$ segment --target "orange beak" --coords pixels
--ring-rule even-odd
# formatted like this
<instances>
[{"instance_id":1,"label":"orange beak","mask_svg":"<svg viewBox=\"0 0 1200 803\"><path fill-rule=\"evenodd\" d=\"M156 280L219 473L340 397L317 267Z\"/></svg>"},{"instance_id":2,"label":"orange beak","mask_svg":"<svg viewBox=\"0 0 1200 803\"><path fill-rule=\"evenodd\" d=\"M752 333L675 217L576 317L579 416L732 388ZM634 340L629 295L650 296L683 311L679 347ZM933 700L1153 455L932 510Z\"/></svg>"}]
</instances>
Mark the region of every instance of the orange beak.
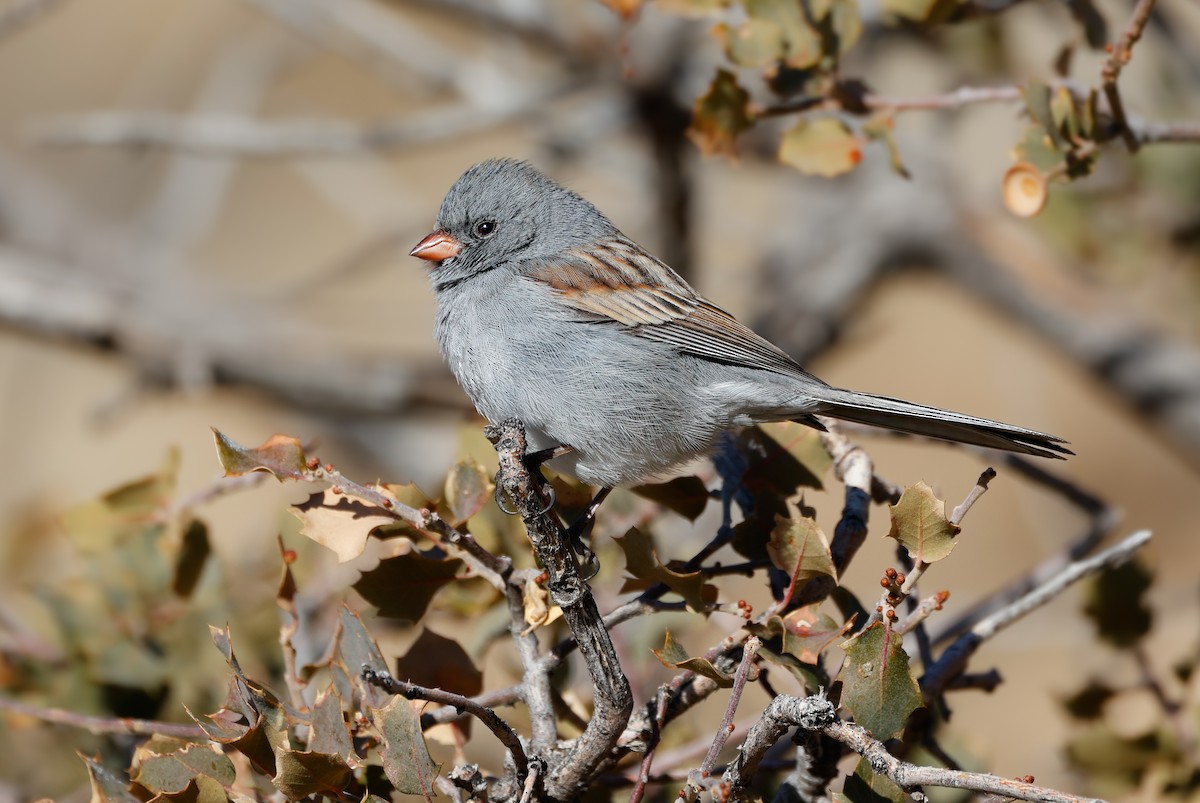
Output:
<instances>
[{"instance_id":1,"label":"orange beak","mask_svg":"<svg viewBox=\"0 0 1200 803\"><path fill-rule=\"evenodd\" d=\"M424 238L410 251L410 256L429 261L441 261L458 255L463 246L461 242L443 231L439 230L431 233Z\"/></svg>"}]
</instances>

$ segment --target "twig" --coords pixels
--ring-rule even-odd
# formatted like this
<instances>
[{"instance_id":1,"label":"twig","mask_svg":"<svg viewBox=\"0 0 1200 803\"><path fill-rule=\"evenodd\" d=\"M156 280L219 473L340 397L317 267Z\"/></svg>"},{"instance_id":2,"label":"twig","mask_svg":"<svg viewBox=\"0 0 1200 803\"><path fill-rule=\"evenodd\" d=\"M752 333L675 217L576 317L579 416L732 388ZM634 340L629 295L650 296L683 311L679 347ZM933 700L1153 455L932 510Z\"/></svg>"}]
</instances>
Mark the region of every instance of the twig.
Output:
<instances>
[{"instance_id":1,"label":"twig","mask_svg":"<svg viewBox=\"0 0 1200 803\"><path fill-rule=\"evenodd\" d=\"M892 625L892 631L898 635L904 635L913 630L934 612L941 609L945 601L949 596L949 591L942 590L923 600L900 621Z\"/></svg>"},{"instance_id":2,"label":"twig","mask_svg":"<svg viewBox=\"0 0 1200 803\"><path fill-rule=\"evenodd\" d=\"M484 707L468 697L436 688L424 687L394 678L388 671L364 665L361 669L361 675L367 682L390 693L400 695L408 699L425 700L455 707L476 717L490 730L509 751L520 777L524 778L529 773L529 762L518 735L494 710Z\"/></svg>"},{"instance_id":3,"label":"twig","mask_svg":"<svg viewBox=\"0 0 1200 803\"><path fill-rule=\"evenodd\" d=\"M1129 536L1114 546L1090 558L1072 563L1056 575L1015 601L978 622L968 631L959 636L926 671L920 682L924 697L928 700L936 699L948 682L963 672L970 657L982 643L1018 619L1048 602L1075 582L1104 568L1122 563L1151 538L1150 530L1141 530Z\"/></svg>"},{"instance_id":4,"label":"twig","mask_svg":"<svg viewBox=\"0 0 1200 803\"><path fill-rule=\"evenodd\" d=\"M718 756L734 727L733 720L757 653L762 645L758 638L752 636L744 643L742 659L734 679L724 716L719 724L711 745L700 766L700 773L705 776L710 774Z\"/></svg>"},{"instance_id":5,"label":"twig","mask_svg":"<svg viewBox=\"0 0 1200 803\"><path fill-rule=\"evenodd\" d=\"M1115 124L1129 152L1136 152L1140 145L1139 137L1132 130L1124 109L1117 82L1121 71L1131 60L1133 46L1141 37L1155 5L1155 0L1138 0L1127 26L1116 43L1108 46L1108 55L1101 68L1101 82Z\"/></svg>"},{"instance_id":6,"label":"twig","mask_svg":"<svg viewBox=\"0 0 1200 803\"><path fill-rule=\"evenodd\" d=\"M602 765L608 760L629 720L633 705L632 693L591 592L581 576L561 525L545 505L545 482L539 473L530 471L524 460L527 444L523 426L517 420L487 427L484 432L496 448L499 460L497 488L516 504L540 563L549 575L548 588L575 637L592 681L594 696L593 716L560 763L547 769L545 793L554 799L573 799L582 793Z\"/></svg>"},{"instance_id":7,"label":"twig","mask_svg":"<svg viewBox=\"0 0 1200 803\"><path fill-rule=\"evenodd\" d=\"M536 630L528 627L525 620L524 591L517 581L517 572L506 586L506 596L510 614L510 632L515 642L523 669L522 682L516 689L528 708L531 725L532 745L535 755L544 755L554 744L558 737L550 676L554 665L541 658Z\"/></svg>"},{"instance_id":8,"label":"twig","mask_svg":"<svg viewBox=\"0 0 1200 803\"><path fill-rule=\"evenodd\" d=\"M885 776L910 793L924 786L937 786L1000 794L1013 799L1059 803L1081 803L1093 800L1022 782L987 774L915 765L892 756L880 741L859 725L839 720L833 705L822 694L805 697L782 696L775 699L747 737L737 761L730 765L725 775L733 800L741 799L746 787L766 750L783 736L790 727L797 726L806 731L822 733L848 747L868 761L874 772Z\"/></svg>"},{"instance_id":9,"label":"twig","mask_svg":"<svg viewBox=\"0 0 1200 803\"><path fill-rule=\"evenodd\" d=\"M96 734L129 734L142 736L165 735L183 739L204 740L208 737L199 726L123 717L106 717L82 714L63 709L37 706L6 698L0 696L0 709L50 723L83 729Z\"/></svg>"},{"instance_id":10,"label":"twig","mask_svg":"<svg viewBox=\"0 0 1200 803\"><path fill-rule=\"evenodd\" d=\"M628 803L639 803L644 795L657 749L661 740L661 732L665 722L667 704L669 697L668 688L665 684L659 687L655 697L655 715L652 720L653 728L648 736L646 749L639 765L638 774Z\"/></svg>"}]
</instances>

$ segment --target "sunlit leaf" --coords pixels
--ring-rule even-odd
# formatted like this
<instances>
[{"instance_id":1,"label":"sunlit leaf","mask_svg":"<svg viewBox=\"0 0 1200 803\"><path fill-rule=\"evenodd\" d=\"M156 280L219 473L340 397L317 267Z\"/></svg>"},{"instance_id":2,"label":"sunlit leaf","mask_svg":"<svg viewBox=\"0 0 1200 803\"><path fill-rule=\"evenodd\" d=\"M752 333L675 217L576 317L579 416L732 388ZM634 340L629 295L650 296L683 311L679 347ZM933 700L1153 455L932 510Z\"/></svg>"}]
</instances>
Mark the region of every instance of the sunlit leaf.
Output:
<instances>
[{"instance_id":1,"label":"sunlit leaf","mask_svg":"<svg viewBox=\"0 0 1200 803\"><path fill-rule=\"evenodd\" d=\"M822 54L820 35L808 24L801 4L795 0L742 0L747 15L750 19L769 22L780 28L784 46L783 57L788 66L795 68L805 68L815 66L820 59Z\"/></svg>"},{"instance_id":2,"label":"sunlit leaf","mask_svg":"<svg viewBox=\"0 0 1200 803\"><path fill-rule=\"evenodd\" d=\"M362 667L366 666L376 670L386 670L388 665L375 641L370 635L358 614L343 603L339 613L339 621L336 639L336 661L362 695L368 705L378 707L391 697L387 693L362 679L361 674Z\"/></svg>"},{"instance_id":3,"label":"sunlit leaf","mask_svg":"<svg viewBox=\"0 0 1200 803\"><path fill-rule=\"evenodd\" d=\"M453 466L447 476L444 487L444 497L451 524L457 526L471 518L482 509L487 502L491 500L494 490L494 486L484 467L476 462L463 460Z\"/></svg>"},{"instance_id":4,"label":"sunlit leaf","mask_svg":"<svg viewBox=\"0 0 1200 803\"><path fill-rule=\"evenodd\" d=\"M694 611L704 611L717 597L717 588L706 581L700 572L682 573L676 572L663 565L659 560L651 538L636 528L631 528L624 536L615 539L625 555L626 567L632 578L626 580L621 591L642 590L655 583L661 582L683 598L689 608Z\"/></svg>"},{"instance_id":5,"label":"sunlit leaf","mask_svg":"<svg viewBox=\"0 0 1200 803\"><path fill-rule=\"evenodd\" d=\"M227 476L236 476L259 470L268 471L280 480L300 480L305 478L307 470L305 453L299 441L292 437L279 434L274 435L258 447L244 447L213 428L219 460Z\"/></svg>"},{"instance_id":6,"label":"sunlit leaf","mask_svg":"<svg viewBox=\"0 0 1200 803\"><path fill-rule=\"evenodd\" d=\"M916 681L909 668L909 658L902 645L902 639L881 623L877 622L845 644L846 660L838 676L844 686L841 701L858 722L880 740L886 740L900 734L912 713L923 704Z\"/></svg>"},{"instance_id":7,"label":"sunlit leaf","mask_svg":"<svg viewBox=\"0 0 1200 803\"><path fill-rule=\"evenodd\" d=\"M206 776L224 786L228 786L234 782L236 772L232 763L224 754L210 745L191 744L164 754L142 754L139 758L133 780L142 786L156 793L174 794L183 792L198 776Z\"/></svg>"},{"instance_id":8,"label":"sunlit leaf","mask_svg":"<svg viewBox=\"0 0 1200 803\"><path fill-rule=\"evenodd\" d=\"M312 752L340 757L349 766L353 767L359 763L342 710L342 703L334 687L330 685L318 694L311 711L311 733L307 746Z\"/></svg>"},{"instance_id":9,"label":"sunlit leaf","mask_svg":"<svg viewBox=\"0 0 1200 803\"><path fill-rule=\"evenodd\" d=\"M888 536L895 539L904 546L913 560L931 563L942 559L949 555L955 544L955 536L960 530L946 518L944 501L937 498L930 487L923 481L906 488L897 504L890 507L891 529Z\"/></svg>"},{"instance_id":10,"label":"sunlit leaf","mask_svg":"<svg viewBox=\"0 0 1200 803\"><path fill-rule=\"evenodd\" d=\"M806 580L816 576L824 575L836 580L836 569L833 562L828 539L816 522L814 510L792 500L786 500L788 516L776 515L776 523L767 546L767 551L772 563L789 577L789 585L785 597L789 599L796 588Z\"/></svg>"},{"instance_id":11,"label":"sunlit leaf","mask_svg":"<svg viewBox=\"0 0 1200 803\"><path fill-rule=\"evenodd\" d=\"M278 770L272 780L273 785L291 801L298 801L310 796L323 793L335 795L341 791L350 774L350 769L341 756L322 753L289 749L279 749L276 756Z\"/></svg>"},{"instance_id":12,"label":"sunlit leaf","mask_svg":"<svg viewBox=\"0 0 1200 803\"><path fill-rule=\"evenodd\" d=\"M292 506L289 511L302 522L300 533L333 551L341 562L352 560L363 553L370 533L379 528L396 524L395 516L380 508L365 501L338 493L330 488L311 495L306 501Z\"/></svg>"},{"instance_id":13,"label":"sunlit leaf","mask_svg":"<svg viewBox=\"0 0 1200 803\"><path fill-rule=\"evenodd\" d=\"M441 588L455 579L463 564L459 559L448 559L434 551L423 553L415 551L382 560L375 568L364 572L353 587L366 600L377 607L380 616L411 622L420 621L433 598Z\"/></svg>"},{"instance_id":14,"label":"sunlit leaf","mask_svg":"<svg viewBox=\"0 0 1200 803\"><path fill-rule=\"evenodd\" d=\"M697 99L694 106L692 120L688 135L705 155L721 154L729 156L736 156L736 137L753 125L753 117L749 109L750 96L738 83L732 72L719 70L706 93Z\"/></svg>"},{"instance_id":15,"label":"sunlit leaf","mask_svg":"<svg viewBox=\"0 0 1200 803\"><path fill-rule=\"evenodd\" d=\"M806 174L833 177L846 173L855 168L862 159L862 140L837 118L825 117L811 121L802 119L782 136L778 156L780 161Z\"/></svg>"},{"instance_id":16,"label":"sunlit leaf","mask_svg":"<svg viewBox=\"0 0 1200 803\"><path fill-rule=\"evenodd\" d=\"M733 677L717 669L709 660L702 657L689 657L683 647L676 641L668 629L665 633L663 648L651 650L661 663L668 668L689 670L705 677L712 679L722 688L732 687Z\"/></svg>"},{"instance_id":17,"label":"sunlit leaf","mask_svg":"<svg viewBox=\"0 0 1200 803\"><path fill-rule=\"evenodd\" d=\"M715 28L714 33L724 46L726 54L730 61L742 67L761 68L781 60L786 52L783 29L772 20L750 17L738 26L730 26L722 23Z\"/></svg>"}]
</instances>

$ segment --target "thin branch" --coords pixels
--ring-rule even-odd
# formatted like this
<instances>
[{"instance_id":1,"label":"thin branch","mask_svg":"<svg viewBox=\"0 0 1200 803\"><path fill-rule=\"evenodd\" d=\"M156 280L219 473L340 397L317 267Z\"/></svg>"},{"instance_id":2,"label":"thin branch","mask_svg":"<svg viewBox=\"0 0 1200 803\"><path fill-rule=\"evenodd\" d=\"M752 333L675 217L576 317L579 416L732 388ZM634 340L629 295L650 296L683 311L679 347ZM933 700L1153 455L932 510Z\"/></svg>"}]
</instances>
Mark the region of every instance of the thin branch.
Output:
<instances>
[{"instance_id":1,"label":"thin branch","mask_svg":"<svg viewBox=\"0 0 1200 803\"><path fill-rule=\"evenodd\" d=\"M1132 129L1126 115L1117 82L1121 71L1131 60L1133 46L1141 37L1155 5L1155 0L1138 0L1127 26L1116 43L1109 45L1108 54L1101 68L1101 82L1115 124L1130 152L1136 152L1140 145L1139 137Z\"/></svg>"},{"instance_id":2,"label":"thin branch","mask_svg":"<svg viewBox=\"0 0 1200 803\"><path fill-rule=\"evenodd\" d=\"M389 693L399 695L409 699L425 700L451 706L466 712L480 720L499 740L509 750L520 777L524 778L529 773L529 762L518 735L494 710L484 707L468 697L436 688L424 687L394 678L388 671L364 665L361 669L362 677L369 683Z\"/></svg>"},{"instance_id":3,"label":"thin branch","mask_svg":"<svg viewBox=\"0 0 1200 803\"><path fill-rule=\"evenodd\" d=\"M763 644L758 638L752 636L744 643L742 660L734 677L729 700L724 714L711 745L700 766L700 773L705 776L710 774L720 752L734 728L733 720L757 653Z\"/></svg>"},{"instance_id":4,"label":"thin branch","mask_svg":"<svg viewBox=\"0 0 1200 803\"><path fill-rule=\"evenodd\" d=\"M550 676L553 664L542 659L539 653L539 643L535 628L528 627L525 618L524 590L519 583L515 572L505 589L510 615L510 632L515 642L523 669L522 682L516 689L528 708L531 725L533 750L536 755L544 755L554 744L558 737ZM533 582L526 572L521 572L526 582Z\"/></svg>"},{"instance_id":5,"label":"thin branch","mask_svg":"<svg viewBox=\"0 0 1200 803\"><path fill-rule=\"evenodd\" d=\"M805 697L781 696L772 701L760 721L751 730L736 761L728 767L724 780L729 786L731 800L744 799L746 788L766 751L792 727L797 726L806 731L822 733L846 746L867 760L874 772L885 776L910 793L926 786L937 786L1000 794L1012 799L1061 803L1081 803L1094 800L1023 782L987 774L915 765L892 756L883 745L859 725L838 720L834 706L822 694Z\"/></svg>"},{"instance_id":6,"label":"thin branch","mask_svg":"<svg viewBox=\"0 0 1200 803\"><path fill-rule=\"evenodd\" d=\"M1107 567L1122 564L1138 549L1151 539L1150 530L1141 530L1129 536L1114 546L1088 559L1074 562L1044 583L1010 604L976 623L970 630L960 635L926 671L920 682L924 697L928 700L935 699L948 683L963 672L969 659L982 643L1009 625L1052 599L1072 584Z\"/></svg>"},{"instance_id":7,"label":"thin branch","mask_svg":"<svg viewBox=\"0 0 1200 803\"><path fill-rule=\"evenodd\" d=\"M63 709L37 706L0 696L0 709L26 716L45 722L86 730L95 734L129 734L141 736L164 735L183 739L204 740L208 737L199 726L123 717L107 717L87 715Z\"/></svg>"}]
</instances>

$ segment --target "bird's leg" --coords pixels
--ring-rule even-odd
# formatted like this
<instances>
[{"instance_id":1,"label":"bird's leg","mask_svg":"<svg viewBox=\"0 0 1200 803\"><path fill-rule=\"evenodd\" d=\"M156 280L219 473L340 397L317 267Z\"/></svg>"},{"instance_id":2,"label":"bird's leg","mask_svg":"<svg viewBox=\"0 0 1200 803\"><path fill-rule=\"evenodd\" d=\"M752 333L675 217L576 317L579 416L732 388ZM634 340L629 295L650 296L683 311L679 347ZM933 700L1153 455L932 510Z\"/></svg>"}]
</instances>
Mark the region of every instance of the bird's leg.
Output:
<instances>
[{"instance_id":1,"label":"bird's leg","mask_svg":"<svg viewBox=\"0 0 1200 803\"><path fill-rule=\"evenodd\" d=\"M589 536L594 525L596 512L602 503L612 491L612 487L601 487L582 514L577 517L567 529L567 537L572 549L583 561L581 572L586 580L590 580L599 571L599 563L595 554L585 542L584 538Z\"/></svg>"}]
</instances>

